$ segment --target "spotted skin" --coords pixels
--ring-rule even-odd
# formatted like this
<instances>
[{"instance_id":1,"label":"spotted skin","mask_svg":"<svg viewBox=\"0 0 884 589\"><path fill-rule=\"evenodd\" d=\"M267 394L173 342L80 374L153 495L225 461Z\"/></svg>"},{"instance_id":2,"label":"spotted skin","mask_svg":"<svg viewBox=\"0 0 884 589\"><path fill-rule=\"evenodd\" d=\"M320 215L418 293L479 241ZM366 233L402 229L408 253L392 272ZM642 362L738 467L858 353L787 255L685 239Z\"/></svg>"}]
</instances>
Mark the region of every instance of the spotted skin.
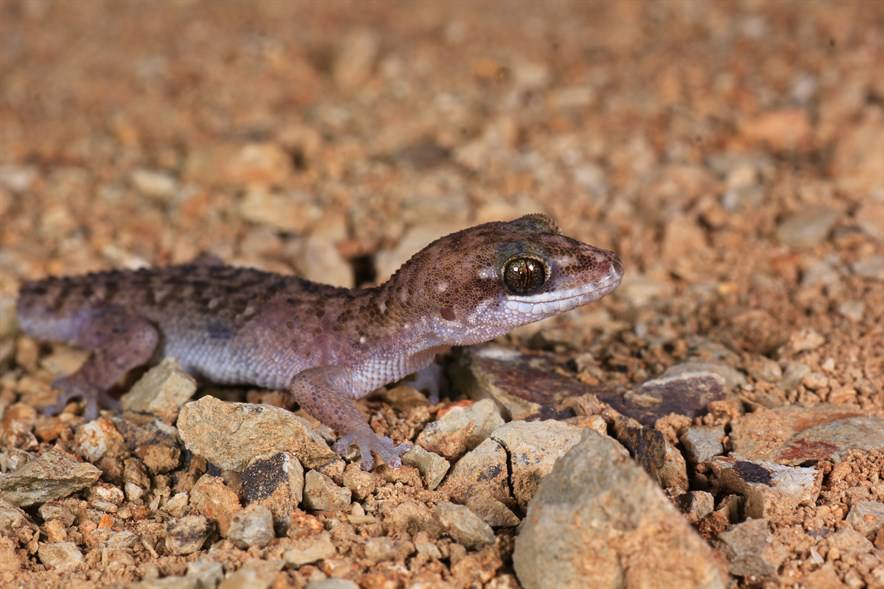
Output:
<instances>
[{"instance_id":1,"label":"spotted skin","mask_svg":"<svg viewBox=\"0 0 884 589\"><path fill-rule=\"evenodd\" d=\"M49 278L23 285L16 309L21 329L35 338L70 343L92 352L82 368L56 382L63 395L50 412L59 412L72 397L86 400L85 417L94 419L100 406L113 406L113 399L106 393L131 370L171 355L189 372L220 384L247 384L290 391L301 407L340 434L336 449L343 453L352 442L360 448L363 468L373 467L372 451L389 465L398 466L407 447L376 435L356 406L355 400L386 384L428 367L435 356L455 345L467 345L490 340L518 326L552 316L602 297L618 287L623 267L615 254L561 235L550 217L532 214L513 221L486 223L438 239L413 256L384 284L372 288L344 289L253 269L228 266L207 255L189 264L132 271L110 271L71 277ZM515 280L526 267L535 270L530 280Z\"/></svg>"}]
</instances>

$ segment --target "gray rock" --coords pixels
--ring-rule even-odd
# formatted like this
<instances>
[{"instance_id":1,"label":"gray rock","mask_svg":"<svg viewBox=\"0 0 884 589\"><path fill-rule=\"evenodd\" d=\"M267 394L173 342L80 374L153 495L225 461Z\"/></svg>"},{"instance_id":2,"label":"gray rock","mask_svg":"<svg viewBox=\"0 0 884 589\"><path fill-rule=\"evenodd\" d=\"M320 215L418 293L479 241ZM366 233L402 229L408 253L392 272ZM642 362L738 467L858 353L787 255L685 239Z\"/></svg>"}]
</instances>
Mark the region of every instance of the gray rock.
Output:
<instances>
[{"instance_id":1,"label":"gray rock","mask_svg":"<svg viewBox=\"0 0 884 589\"><path fill-rule=\"evenodd\" d=\"M530 505L515 545L513 560L518 579L526 589L553 587L565 589L583 587L590 578L594 587L687 587L724 588L725 581L715 562L711 549L689 526L653 480L628 457L616 441L587 430L584 440L559 460L551 473L545 478Z\"/></svg>"},{"instance_id":2,"label":"gray rock","mask_svg":"<svg viewBox=\"0 0 884 589\"><path fill-rule=\"evenodd\" d=\"M514 499L510 494L508 476L507 455L505 450L500 443L492 439L487 439L476 448L468 453L455 464L440 489L458 502L466 502L469 497L479 494L496 499L508 505L514 505Z\"/></svg>"},{"instance_id":3,"label":"gray rock","mask_svg":"<svg viewBox=\"0 0 884 589\"><path fill-rule=\"evenodd\" d=\"M278 572L281 570L285 563L283 560L259 560L255 559L246 562L242 567L235 572L227 575L217 588L220 589L267 589L273 584Z\"/></svg>"},{"instance_id":4,"label":"gray rock","mask_svg":"<svg viewBox=\"0 0 884 589\"><path fill-rule=\"evenodd\" d=\"M0 474L0 498L14 505L24 507L44 503L51 500L66 497L95 483L101 475L101 471L90 464L79 462L56 450L49 450L11 473Z\"/></svg>"},{"instance_id":5,"label":"gray rock","mask_svg":"<svg viewBox=\"0 0 884 589\"><path fill-rule=\"evenodd\" d=\"M209 522L204 516L192 515L168 522L165 539L166 550L169 554L184 555L194 553L201 549L209 534Z\"/></svg>"},{"instance_id":6,"label":"gray rock","mask_svg":"<svg viewBox=\"0 0 884 589\"><path fill-rule=\"evenodd\" d=\"M581 440L583 429L560 421L548 420L530 422L514 421L497 428L491 436L506 450L510 472L510 486L520 507L524 509L536 492L541 480L552 470L557 460L564 455Z\"/></svg>"},{"instance_id":7,"label":"gray rock","mask_svg":"<svg viewBox=\"0 0 884 589\"><path fill-rule=\"evenodd\" d=\"M856 531L868 538L884 526L884 503L875 501L860 501L853 505L846 519L847 523L851 525Z\"/></svg>"},{"instance_id":8,"label":"gray rock","mask_svg":"<svg viewBox=\"0 0 884 589\"><path fill-rule=\"evenodd\" d=\"M677 497L676 502L685 514L690 524L694 524L707 515L713 512L714 508L714 498L711 493L704 491L690 491Z\"/></svg>"},{"instance_id":9,"label":"gray rock","mask_svg":"<svg viewBox=\"0 0 884 589\"><path fill-rule=\"evenodd\" d=\"M186 404L181 410L177 423L180 436L189 450L225 470L242 471L255 456L266 456L281 452L289 452L296 456L302 464L309 468L318 467L335 459L336 455L307 421L286 410L272 406L243 403L226 403L210 395Z\"/></svg>"},{"instance_id":10,"label":"gray rock","mask_svg":"<svg viewBox=\"0 0 884 589\"><path fill-rule=\"evenodd\" d=\"M71 542L59 542L55 543L40 543L38 550L38 555L41 562L49 568L62 571L75 568L83 561L83 556L77 545Z\"/></svg>"},{"instance_id":11,"label":"gray rock","mask_svg":"<svg viewBox=\"0 0 884 589\"><path fill-rule=\"evenodd\" d=\"M263 505L252 504L237 512L232 516L227 535L228 538L241 548L246 549L253 546L264 547L275 538L272 513L269 508Z\"/></svg>"},{"instance_id":12,"label":"gray rock","mask_svg":"<svg viewBox=\"0 0 884 589\"><path fill-rule=\"evenodd\" d=\"M638 425L634 420L620 419L615 422L615 431L617 440L627 448L635 460L664 488L677 494L688 490L687 466L684 458L679 451L670 444L662 433L654 428Z\"/></svg>"},{"instance_id":13,"label":"gray rock","mask_svg":"<svg viewBox=\"0 0 884 589\"><path fill-rule=\"evenodd\" d=\"M855 262L852 267L855 274L865 278L881 281L884 281L884 256L880 255L875 255L863 258Z\"/></svg>"},{"instance_id":14,"label":"gray rock","mask_svg":"<svg viewBox=\"0 0 884 589\"><path fill-rule=\"evenodd\" d=\"M719 547L730 563L730 571L733 575L745 577L753 576L762 577L774 575L786 556L786 551L782 546L776 543L765 519L751 519L735 525L718 536Z\"/></svg>"},{"instance_id":15,"label":"gray rock","mask_svg":"<svg viewBox=\"0 0 884 589\"><path fill-rule=\"evenodd\" d=\"M298 539L291 543L289 548L283 553L283 558L287 564L297 567L315 562L332 557L336 555L336 549L328 532L323 531L319 534Z\"/></svg>"},{"instance_id":16,"label":"gray rock","mask_svg":"<svg viewBox=\"0 0 884 589\"><path fill-rule=\"evenodd\" d=\"M842 554L862 554L872 552L876 547L862 534L850 527L845 527L825 539L831 550L836 550Z\"/></svg>"},{"instance_id":17,"label":"gray rock","mask_svg":"<svg viewBox=\"0 0 884 589\"><path fill-rule=\"evenodd\" d=\"M732 422L730 437L734 457L752 461L764 461L793 465L814 461L827 460L838 462L852 449L875 451L884 449L884 418L862 414L855 409L838 405L822 404L813 407L787 406L770 410L764 409L741 416Z\"/></svg>"},{"instance_id":18,"label":"gray rock","mask_svg":"<svg viewBox=\"0 0 884 589\"><path fill-rule=\"evenodd\" d=\"M24 544L37 532L37 528L30 520L25 512L19 508L5 501L0 500L0 537L6 537L18 540L25 540Z\"/></svg>"},{"instance_id":19,"label":"gray rock","mask_svg":"<svg viewBox=\"0 0 884 589\"><path fill-rule=\"evenodd\" d=\"M213 589L223 579L224 573L223 565L219 562L205 558L201 558L188 564L187 571L187 577L197 579L204 589Z\"/></svg>"},{"instance_id":20,"label":"gray rock","mask_svg":"<svg viewBox=\"0 0 884 589\"><path fill-rule=\"evenodd\" d=\"M501 527L512 527L516 526L520 523L521 519L503 503L493 498L477 494L468 498L466 502L466 506L490 526L494 528Z\"/></svg>"},{"instance_id":21,"label":"gray rock","mask_svg":"<svg viewBox=\"0 0 884 589\"><path fill-rule=\"evenodd\" d=\"M352 497L351 492L348 488L338 486L327 475L312 470L307 472L305 479L304 494L304 504L308 509L322 511L342 511L350 507Z\"/></svg>"},{"instance_id":22,"label":"gray rock","mask_svg":"<svg viewBox=\"0 0 884 589\"><path fill-rule=\"evenodd\" d=\"M178 415L180 407L190 399L197 390L197 384L194 378L182 369L174 358L167 358L146 372L121 399L121 403L124 410L154 414L167 423L172 423Z\"/></svg>"},{"instance_id":23,"label":"gray rock","mask_svg":"<svg viewBox=\"0 0 884 589\"><path fill-rule=\"evenodd\" d=\"M161 578L149 579L128 585L128 589L202 589L201 585L201 581L197 578L189 576L170 576Z\"/></svg>"},{"instance_id":24,"label":"gray rock","mask_svg":"<svg viewBox=\"0 0 884 589\"><path fill-rule=\"evenodd\" d=\"M495 537L492 528L465 506L443 501L435 507L434 512L439 519L446 531L454 540L468 548L478 548L484 545L494 543Z\"/></svg>"},{"instance_id":25,"label":"gray rock","mask_svg":"<svg viewBox=\"0 0 884 589\"><path fill-rule=\"evenodd\" d=\"M373 537L365 541L364 549L366 558L374 562L390 561L395 560L403 560L414 551L414 547L409 541L400 541L398 542L387 536Z\"/></svg>"},{"instance_id":26,"label":"gray rock","mask_svg":"<svg viewBox=\"0 0 884 589\"><path fill-rule=\"evenodd\" d=\"M810 207L795 213L783 220L777 228L777 237L780 242L788 246L796 248L812 247L824 241L840 216L839 211L826 207Z\"/></svg>"},{"instance_id":27,"label":"gray rock","mask_svg":"<svg viewBox=\"0 0 884 589\"><path fill-rule=\"evenodd\" d=\"M475 447L490 435L495 429L504 424L504 420L496 403L490 399L484 399L467 406L455 406L450 408L436 421L427 424L416 440L419 445L450 460L454 460Z\"/></svg>"},{"instance_id":28,"label":"gray rock","mask_svg":"<svg viewBox=\"0 0 884 589\"><path fill-rule=\"evenodd\" d=\"M142 168L134 171L130 177L134 188L144 195L156 199L165 201L170 199L176 195L179 189L178 180L171 174L164 171L151 170Z\"/></svg>"},{"instance_id":29,"label":"gray rock","mask_svg":"<svg viewBox=\"0 0 884 589\"><path fill-rule=\"evenodd\" d=\"M696 465L707 461L716 456L724 453L724 448L721 441L725 435L724 426L694 426L689 428L681 435L679 439L685 450L689 462Z\"/></svg>"},{"instance_id":30,"label":"gray rock","mask_svg":"<svg viewBox=\"0 0 884 589\"><path fill-rule=\"evenodd\" d=\"M879 199L875 201L871 199L867 199L856 213L856 222L865 233L881 242L884 242L884 199L881 199L879 193Z\"/></svg>"},{"instance_id":31,"label":"gray rock","mask_svg":"<svg viewBox=\"0 0 884 589\"><path fill-rule=\"evenodd\" d=\"M797 467L785 466L770 462L758 461L753 462L723 457L719 457L708 463L718 488L746 497L745 512L749 518L768 518L778 514L792 513L800 505L814 505L820 490L822 473L814 467Z\"/></svg>"},{"instance_id":32,"label":"gray rock","mask_svg":"<svg viewBox=\"0 0 884 589\"><path fill-rule=\"evenodd\" d=\"M240 478L240 495L245 504L258 504L267 506L273 515L274 523L279 529L286 529L292 512L302 501L304 488L304 469L294 455L287 453L277 453L267 458L257 457L242 471Z\"/></svg>"},{"instance_id":33,"label":"gray rock","mask_svg":"<svg viewBox=\"0 0 884 589\"><path fill-rule=\"evenodd\" d=\"M415 444L411 449L402 456L403 464L416 467L420 472L429 490L435 490L444 478L450 467L449 461L434 452L430 452Z\"/></svg>"}]
</instances>

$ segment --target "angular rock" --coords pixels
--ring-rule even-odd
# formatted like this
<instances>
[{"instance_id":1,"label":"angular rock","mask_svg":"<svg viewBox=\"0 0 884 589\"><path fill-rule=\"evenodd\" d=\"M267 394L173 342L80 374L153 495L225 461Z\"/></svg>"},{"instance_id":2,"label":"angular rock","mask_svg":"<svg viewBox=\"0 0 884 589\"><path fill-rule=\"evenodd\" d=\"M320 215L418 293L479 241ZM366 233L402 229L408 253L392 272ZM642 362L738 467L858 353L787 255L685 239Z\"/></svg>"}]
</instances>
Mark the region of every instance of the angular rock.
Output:
<instances>
[{"instance_id":1,"label":"angular rock","mask_svg":"<svg viewBox=\"0 0 884 589\"><path fill-rule=\"evenodd\" d=\"M496 429L505 423L495 402L489 399L483 399L467 406L457 405L450 408L435 421L427 424L416 440L420 446L449 460L454 460L476 447Z\"/></svg>"},{"instance_id":2,"label":"angular rock","mask_svg":"<svg viewBox=\"0 0 884 589\"><path fill-rule=\"evenodd\" d=\"M121 399L121 403L124 410L153 414L168 423L173 423L181 407L189 400L197 390L197 384L195 379L181 368L175 358L167 358L146 372Z\"/></svg>"},{"instance_id":3,"label":"angular rock","mask_svg":"<svg viewBox=\"0 0 884 589\"><path fill-rule=\"evenodd\" d=\"M57 543L41 543L38 549L38 555L42 563L48 567L60 571L69 570L77 567L83 561L83 556L77 545L71 542L59 542Z\"/></svg>"},{"instance_id":4,"label":"angular rock","mask_svg":"<svg viewBox=\"0 0 884 589\"><path fill-rule=\"evenodd\" d=\"M255 456L270 455L280 452L291 452L305 467L314 468L334 460L336 456L317 432L313 430L307 421L286 410L266 405L257 405L245 403L226 403L211 396L188 403L182 408L177 423L180 436L189 450L205 458L211 463L225 470L242 471Z\"/></svg>"},{"instance_id":5,"label":"angular rock","mask_svg":"<svg viewBox=\"0 0 884 589\"><path fill-rule=\"evenodd\" d=\"M722 442L725 434L724 430L724 426L694 426L689 428L681 435L679 439L685 450L688 461L692 464L696 465L710 460L714 457L724 453L724 448Z\"/></svg>"},{"instance_id":6,"label":"angular rock","mask_svg":"<svg viewBox=\"0 0 884 589\"><path fill-rule=\"evenodd\" d=\"M871 537L884 526L884 503L875 501L860 501L853 505L847 516L846 521L855 530L866 537Z\"/></svg>"},{"instance_id":7,"label":"angular rock","mask_svg":"<svg viewBox=\"0 0 884 589\"><path fill-rule=\"evenodd\" d=\"M17 332L16 307L16 298L4 295L0 297L0 340L12 337Z\"/></svg>"},{"instance_id":8,"label":"angular rock","mask_svg":"<svg viewBox=\"0 0 884 589\"><path fill-rule=\"evenodd\" d=\"M95 420L85 423L77 428L74 440L74 448L78 454L90 462L94 463L100 460L106 455L114 456L123 454L126 450L124 438L117 430L111 420L102 416Z\"/></svg>"},{"instance_id":9,"label":"angular rock","mask_svg":"<svg viewBox=\"0 0 884 589\"><path fill-rule=\"evenodd\" d=\"M868 199L862 205L856 213L856 222L865 233L881 242L884 242L884 200L875 201Z\"/></svg>"},{"instance_id":10,"label":"angular rock","mask_svg":"<svg viewBox=\"0 0 884 589\"><path fill-rule=\"evenodd\" d=\"M745 513L750 518L769 518L775 515L793 512L800 505L814 505L821 488L822 473L814 467L791 467L763 461L753 462L720 457L709 463L717 487L725 491L742 494L746 498Z\"/></svg>"},{"instance_id":11,"label":"angular rock","mask_svg":"<svg viewBox=\"0 0 884 589\"><path fill-rule=\"evenodd\" d=\"M676 502L685 514L689 523L693 525L706 516L714 511L714 498L711 493L704 491L690 491L677 497Z\"/></svg>"},{"instance_id":12,"label":"angular rock","mask_svg":"<svg viewBox=\"0 0 884 589\"><path fill-rule=\"evenodd\" d=\"M724 588L725 581L715 562L711 549L691 528L655 483L628 457L614 440L589 431L583 441L566 454L544 480L530 505L515 545L514 564L518 579L526 589L555 587L563 589L585 587L587 579L592 579L593 587L685 587Z\"/></svg>"},{"instance_id":13,"label":"angular rock","mask_svg":"<svg viewBox=\"0 0 884 589\"><path fill-rule=\"evenodd\" d=\"M492 433L492 438L504 448L507 454L510 473L510 485L519 506L524 509L536 492L541 480L553 469L555 462L581 440L583 429L569 424L552 420L527 422L513 421L498 428Z\"/></svg>"},{"instance_id":14,"label":"angular rock","mask_svg":"<svg viewBox=\"0 0 884 589\"><path fill-rule=\"evenodd\" d=\"M379 480L373 473L365 471L357 463L350 463L344 468L343 480L344 486L351 490L352 494L359 500L363 500L373 493L378 486Z\"/></svg>"},{"instance_id":15,"label":"angular rock","mask_svg":"<svg viewBox=\"0 0 884 589\"><path fill-rule=\"evenodd\" d=\"M240 503L235 492L227 486L222 478L204 474L194 485L190 494L190 503L199 513L211 520L215 521L222 536L227 536L233 516L242 509Z\"/></svg>"},{"instance_id":16,"label":"angular rock","mask_svg":"<svg viewBox=\"0 0 884 589\"><path fill-rule=\"evenodd\" d=\"M249 186L262 187L277 185L281 183L288 177L292 170L292 163L289 154L279 145L267 142L245 144L227 166L226 172L231 181ZM289 218L297 218L300 212L294 202L288 209L263 208L255 206L243 205L241 212L242 216L248 220L256 222L282 220Z\"/></svg>"},{"instance_id":17,"label":"angular rock","mask_svg":"<svg viewBox=\"0 0 884 589\"><path fill-rule=\"evenodd\" d=\"M380 537L370 538L365 542L364 549L366 558L374 562L398 560L403 560L414 551L414 547L411 542L405 541L396 542L392 538L385 536Z\"/></svg>"},{"instance_id":18,"label":"angular rock","mask_svg":"<svg viewBox=\"0 0 884 589\"><path fill-rule=\"evenodd\" d=\"M352 32L340 40L340 46L332 67L332 77L337 86L344 90L353 90L367 80L370 76L380 48L381 39L373 30L361 29Z\"/></svg>"},{"instance_id":19,"label":"angular rock","mask_svg":"<svg viewBox=\"0 0 884 589\"><path fill-rule=\"evenodd\" d=\"M273 515L275 525L282 530L286 528L293 509L297 507L303 499L304 483L304 469L294 455L287 453L278 453L266 458L259 457L251 461L240 475L240 495L245 504L267 505Z\"/></svg>"},{"instance_id":20,"label":"angular rock","mask_svg":"<svg viewBox=\"0 0 884 589\"><path fill-rule=\"evenodd\" d=\"M390 509L385 510L384 519L384 526L389 534L406 532L412 535L424 533L434 536L439 535L443 530L438 518L422 503L412 500L405 500Z\"/></svg>"},{"instance_id":21,"label":"angular rock","mask_svg":"<svg viewBox=\"0 0 884 589\"><path fill-rule=\"evenodd\" d=\"M359 589L359 585L352 581L346 579L336 578L329 578L325 579L319 580L309 582L304 589Z\"/></svg>"},{"instance_id":22,"label":"angular rock","mask_svg":"<svg viewBox=\"0 0 884 589\"><path fill-rule=\"evenodd\" d=\"M884 449L884 418L864 415L855 409L836 405L823 404L813 407L788 406L771 409L762 409L742 416L732 421L730 438L734 456L746 460L775 462L780 464L795 465L813 461L828 460L839 462L850 449L875 451Z\"/></svg>"},{"instance_id":23,"label":"angular rock","mask_svg":"<svg viewBox=\"0 0 884 589\"><path fill-rule=\"evenodd\" d=\"M781 222L777 229L777 238L781 243L794 248L802 248L815 246L825 240L840 216L839 211L826 207L809 207L794 213Z\"/></svg>"},{"instance_id":24,"label":"angular rock","mask_svg":"<svg viewBox=\"0 0 884 589\"><path fill-rule=\"evenodd\" d=\"M483 346L474 346L463 351L452 368L453 386L475 400L490 398L500 406L508 419L519 420L540 416L550 418L563 416L553 407L561 400L594 392L592 388L574 379L564 377L554 371L552 362L543 355L522 354L510 349L491 344Z\"/></svg>"},{"instance_id":25,"label":"angular rock","mask_svg":"<svg viewBox=\"0 0 884 589\"><path fill-rule=\"evenodd\" d=\"M872 552L875 548L873 544L862 534L850 527L845 527L826 538L829 549L828 557L833 560L844 554L860 554ZM832 554L836 550L838 554Z\"/></svg>"},{"instance_id":26,"label":"angular rock","mask_svg":"<svg viewBox=\"0 0 884 589\"><path fill-rule=\"evenodd\" d=\"M479 494L496 499L509 506L515 505L514 499L510 494L508 476L507 455L505 450L500 443L492 439L487 439L476 448L468 453L455 464L440 489L452 497L455 501L464 502L471 496Z\"/></svg>"},{"instance_id":27,"label":"angular rock","mask_svg":"<svg viewBox=\"0 0 884 589\"><path fill-rule=\"evenodd\" d=\"M454 540L468 548L478 548L484 545L494 543L495 539L494 533L490 526L465 506L447 502L441 502L434 508L434 512L439 519L446 531Z\"/></svg>"},{"instance_id":28,"label":"angular rock","mask_svg":"<svg viewBox=\"0 0 884 589\"><path fill-rule=\"evenodd\" d=\"M90 464L79 462L56 450L49 450L12 472L0 474L0 498L16 506L24 507L44 503L51 500L68 496L95 483L101 475L101 471Z\"/></svg>"},{"instance_id":29,"label":"angular rock","mask_svg":"<svg viewBox=\"0 0 884 589\"><path fill-rule=\"evenodd\" d=\"M190 515L167 523L165 546L168 554L184 555L194 553L201 549L209 534L209 522L204 516Z\"/></svg>"},{"instance_id":30,"label":"angular rock","mask_svg":"<svg viewBox=\"0 0 884 589\"><path fill-rule=\"evenodd\" d=\"M880 255L868 256L856 261L852 266L853 272L862 277L874 280L884 281L884 256Z\"/></svg>"},{"instance_id":31,"label":"angular rock","mask_svg":"<svg viewBox=\"0 0 884 589\"><path fill-rule=\"evenodd\" d=\"M134 454L140 459L150 472L155 474L169 472L178 467L181 457L181 450L178 444L178 431L172 426L150 416L136 416L132 414L126 418L114 417L113 422L116 428L124 437L128 446L135 448Z\"/></svg>"},{"instance_id":32,"label":"angular rock","mask_svg":"<svg viewBox=\"0 0 884 589\"><path fill-rule=\"evenodd\" d=\"M223 565L219 562L205 558L201 558L188 564L187 571L187 576L198 580L203 587L208 588L216 587L223 578L224 574Z\"/></svg>"},{"instance_id":33,"label":"angular rock","mask_svg":"<svg viewBox=\"0 0 884 589\"><path fill-rule=\"evenodd\" d=\"M330 477L312 470L305 475L304 496L304 504L308 509L322 511L341 511L349 508L351 503L351 491L334 483Z\"/></svg>"},{"instance_id":34,"label":"angular rock","mask_svg":"<svg viewBox=\"0 0 884 589\"><path fill-rule=\"evenodd\" d=\"M719 535L718 540L719 547L730 563L730 571L733 575L745 577L767 577L775 574L786 556L786 550L774 540L766 519L751 519L735 525Z\"/></svg>"},{"instance_id":35,"label":"angular rock","mask_svg":"<svg viewBox=\"0 0 884 589\"><path fill-rule=\"evenodd\" d=\"M636 461L663 487L678 493L688 490L687 467L684 458L679 451L666 441L665 437L659 430L637 425L634 420L621 420L615 422L616 439L624 445Z\"/></svg>"},{"instance_id":36,"label":"angular rock","mask_svg":"<svg viewBox=\"0 0 884 589\"><path fill-rule=\"evenodd\" d=\"M194 577L186 576L170 576L166 577L145 580L128 585L126 589L201 589L200 580Z\"/></svg>"},{"instance_id":37,"label":"angular rock","mask_svg":"<svg viewBox=\"0 0 884 589\"><path fill-rule=\"evenodd\" d=\"M332 557L336 555L336 549L328 532L324 531L319 534L298 539L288 545L292 546L283 553L283 558L287 564L297 567L315 562Z\"/></svg>"},{"instance_id":38,"label":"angular rock","mask_svg":"<svg viewBox=\"0 0 884 589\"><path fill-rule=\"evenodd\" d=\"M262 505L252 504L235 513L231 519L227 537L242 549L247 549L253 546L264 547L274 539L273 515L268 507Z\"/></svg>"},{"instance_id":39,"label":"angular rock","mask_svg":"<svg viewBox=\"0 0 884 589\"><path fill-rule=\"evenodd\" d=\"M480 495L475 495L468 498L466 502L466 506L490 526L494 528L499 527L512 527L516 526L520 523L521 519L503 503L493 498Z\"/></svg>"},{"instance_id":40,"label":"angular rock","mask_svg":"<svg viewBox=\"0 0 884 589\"><path fill-rule=\"evenodd\" d=\"M426 450L415 444L411 449L402 456L403 464L416 467L420 471L428 489L435 490L441 482L450 468L450 463L443 457L435 453Z\"/></svg>"}]
</instances>

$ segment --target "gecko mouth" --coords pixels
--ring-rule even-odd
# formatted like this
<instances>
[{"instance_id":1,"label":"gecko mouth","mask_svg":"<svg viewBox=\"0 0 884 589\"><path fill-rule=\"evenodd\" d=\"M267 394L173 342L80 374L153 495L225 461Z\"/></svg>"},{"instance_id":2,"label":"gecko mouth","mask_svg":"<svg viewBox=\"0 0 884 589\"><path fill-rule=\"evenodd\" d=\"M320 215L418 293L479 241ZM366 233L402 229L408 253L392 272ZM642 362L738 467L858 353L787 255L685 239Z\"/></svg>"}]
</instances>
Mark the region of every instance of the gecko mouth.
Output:
<instances>
[{"instance_id":1,"label":"gecko mouth","mask_svg":"<svg viewBox=\"0 0 884 589\"><path fill-rule=\"evenodd\" d=\"M508 297L506 301L507 308L522 313L535 314L533 315L560 312L599 299L613 291L619 285L623 275L622 268L619 262L612 264L611 269L601 280L565 290L520 297Z\"/></svg>"}]
</instances>

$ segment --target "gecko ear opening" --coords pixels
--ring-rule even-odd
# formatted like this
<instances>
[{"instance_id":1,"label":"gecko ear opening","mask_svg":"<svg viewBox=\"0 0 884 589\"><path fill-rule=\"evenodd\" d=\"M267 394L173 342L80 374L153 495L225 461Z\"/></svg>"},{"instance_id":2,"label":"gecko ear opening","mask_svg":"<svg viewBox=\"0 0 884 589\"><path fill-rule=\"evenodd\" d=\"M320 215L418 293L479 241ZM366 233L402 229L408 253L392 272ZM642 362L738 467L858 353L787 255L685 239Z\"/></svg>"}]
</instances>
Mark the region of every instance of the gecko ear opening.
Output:
<instances>
[{"instance_id":1,"label":"gecko ear opening","mask_svg":"<svg viewBox=\"0 0 884 589\"><path fill-rule=\"evenodd\" d=\"M545 214L539 213L533 213L514 219L511 223L525 228L531 230L539 232L549 232L558 233L559 229L553 218Z\"/></svg>"}]
</instances>

